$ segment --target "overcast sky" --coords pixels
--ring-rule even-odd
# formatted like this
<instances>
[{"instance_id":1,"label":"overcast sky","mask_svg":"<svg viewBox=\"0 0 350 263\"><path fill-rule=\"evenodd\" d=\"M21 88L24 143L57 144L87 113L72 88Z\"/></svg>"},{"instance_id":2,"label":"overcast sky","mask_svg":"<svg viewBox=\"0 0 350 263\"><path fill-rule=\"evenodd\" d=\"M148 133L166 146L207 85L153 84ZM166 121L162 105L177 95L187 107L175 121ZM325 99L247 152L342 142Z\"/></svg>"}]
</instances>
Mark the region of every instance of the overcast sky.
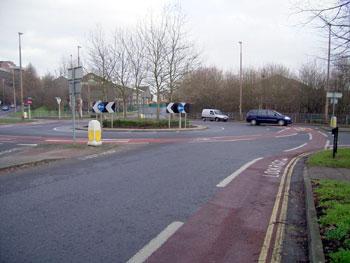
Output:
<instances>
[{"instance_id":1,"label":"overcast sky","mask_svg":"<svg viewBox=\"0 0 350 263\"><path fill-rule=\"evenodd\" d=\"M296 15L290 0L253 0L249 1L235 0L180 0L176 1L166 0L0 0L0 31L1 35L0 48L0 60L10 60L19 65L18 38L18 32L23 32L22 39L22 54L23 66L32 63L41 76L49 72L53 73L59 68L62 57L69 58L71 53L76 58L78 45L82 46L80 53L83 59L85 55L84 45L88 32L98 24L110 31L114 27L134 25L138 19L147 16L151 10L157 12L166 4L175 2L180 4L189 21L189 33L196 41L199 48L203 53L204 64L208 66L215 66L224 70L232 70L236 73L239 69L239 41L243 41L243 66L257 68L271 63L283 65L297 72L301 65L312 61L325 50L327 44L320 36L320 32L309 26L305 27L295 26L303 21L301 15Z\"/></svg>"}]
</instances>

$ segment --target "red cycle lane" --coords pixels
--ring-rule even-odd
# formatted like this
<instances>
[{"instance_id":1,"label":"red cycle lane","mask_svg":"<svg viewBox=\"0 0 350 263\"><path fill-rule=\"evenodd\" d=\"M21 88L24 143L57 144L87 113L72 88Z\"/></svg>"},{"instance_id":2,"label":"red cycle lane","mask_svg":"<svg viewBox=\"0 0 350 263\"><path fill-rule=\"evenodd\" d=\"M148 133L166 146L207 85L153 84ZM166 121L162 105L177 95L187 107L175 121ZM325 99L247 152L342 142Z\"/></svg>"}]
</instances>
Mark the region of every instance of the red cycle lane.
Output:
<instances>
[{"instance_id":1,"label":"red cycle lane","mask_svg":"<svg viewBox=\"0 0 350 263\"><path fill-rule=\"evenodd\" d=\"M289 150L279 155L259 160L250 166L206 203L174 234L155 252L145 262L272 262L278 262L278 253L282 250L278 245L284 243L279 240L283 235L283 228L279 229L280 222L286 209L290 179L293 167L298 159L294 158L302 153L315 151L323 149L326 142L326 137L312 129L299 130L310 134L309 141L300 147L295 147L295 150Z\"/></svg>"}]
</instances>

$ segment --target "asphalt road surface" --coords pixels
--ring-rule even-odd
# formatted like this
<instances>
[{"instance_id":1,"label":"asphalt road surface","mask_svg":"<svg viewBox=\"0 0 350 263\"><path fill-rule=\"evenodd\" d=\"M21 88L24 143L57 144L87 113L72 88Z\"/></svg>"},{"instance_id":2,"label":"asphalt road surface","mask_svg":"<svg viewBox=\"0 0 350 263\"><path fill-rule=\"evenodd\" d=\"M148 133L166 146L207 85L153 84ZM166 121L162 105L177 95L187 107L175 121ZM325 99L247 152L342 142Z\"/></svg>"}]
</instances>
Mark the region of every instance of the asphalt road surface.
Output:
<instances>
[{"instance_id":1,"label":"asphalt road surface","mask_svg":"<svg viewBox=\"0 0 350 263\"><path fill-rule=\"evenodd\" d=\"M287 187L288 175L282 172L292 166L295 157L305 152L324 149L331 140L331 135L321 130L304 127L252 126L246 124L198 122L209 127L205 130L188 132L104 132L102 136L110 143L129 144L130 150L112 152L108 154L73 158L15 172L7 176L0 175L0 262L129 262L142 262L148 258L149 262L231 262L236 258L240 262L255 262L261 258L268 262L274 256L270 250L263 252L269 231L274 234L278 229L268 230L274 213L281 215L281 211L274 208L279 188ZM26 125L7 125L0 127L0 153L24 143L33 144L71 138L71 122L53 121ZM86 143L87 131L77 131L77 138ZM340 144L349 144L350 137L346 134L340 137ZM167 242L159 249L159 243L162 238ZM277 237L271 237L272 244ZM150 254L147 249L155 249Z\"/></svg>"}]
</instances>

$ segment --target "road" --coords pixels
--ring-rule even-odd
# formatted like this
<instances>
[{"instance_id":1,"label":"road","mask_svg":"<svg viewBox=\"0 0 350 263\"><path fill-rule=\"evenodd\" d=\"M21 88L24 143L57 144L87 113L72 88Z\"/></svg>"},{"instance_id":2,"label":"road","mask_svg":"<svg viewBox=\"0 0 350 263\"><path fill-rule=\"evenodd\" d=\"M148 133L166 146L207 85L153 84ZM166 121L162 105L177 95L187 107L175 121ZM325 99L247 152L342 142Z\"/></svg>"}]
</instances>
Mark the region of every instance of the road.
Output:
<instances>
[{"instance_id":1,"label":"road","mask_svg":"<svg viewBox=\"0 0 350 263\"><path fill-rule=\"evenodd\" d=\"M331 136L323 131L306 127L250 126L246 124L198 122L209 127L205 130L188 132L102 132L105 142L131 145L128 151L116 151L104 156L96 155L91 158L72 158L22 170L5 176L0 175L0 262L128 262L143 262L147 257L150 262L231 262L234 258L241 262L253 262L261 258L267 262L273 257L272 252L261 249L274 242L279 228L269 230L270 220L278 220L271 215L283 216L281 209L275 209L278 190L287 187L288 177L286 173L294 161L294 157L306 152L323 149ZM7 125L0 127L0 153L15 148L20 144L37 144L56 141L61 143L71 139L70 122L52 121L26 125ZM86 143L87 131L77 131L78 142ZM166 243L158 250L159 237L163 238L163 233L170 233ZM340 138L340 144L349 144L350 137L346 134ZM147 251L151 247L157 251L149 259ZM26 145L21 147L36 147Z\"/></svg>"}]
</instances>

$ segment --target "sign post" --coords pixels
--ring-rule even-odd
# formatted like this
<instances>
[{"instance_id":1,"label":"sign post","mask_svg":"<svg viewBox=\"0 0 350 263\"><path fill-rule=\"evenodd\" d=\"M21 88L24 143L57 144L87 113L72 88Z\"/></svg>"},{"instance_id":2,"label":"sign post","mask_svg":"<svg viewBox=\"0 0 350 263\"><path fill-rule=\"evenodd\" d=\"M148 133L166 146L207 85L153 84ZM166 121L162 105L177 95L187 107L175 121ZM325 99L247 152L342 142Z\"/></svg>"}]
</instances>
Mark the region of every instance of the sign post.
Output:
<instances>
[{"instance_id":1,"label":"sign post","mask_svg":"<svg viewBox=\"0 0 350 263\"><path fill-rule=\"evenodd\" d=\"M32 97L28 97L27 103L28 105L28 118L30 121L31 117L31 111Z\"/></svg>"},{"instance_id":2,"label":"sign post","mask_svg":"<svg viewBox=\"0 0 350 263\"><path fill-rule=\"evenodd\" d=\"M68 69L69 90L69 92L71 96L72 105L72 109L73 135L73 144L75 147L75 96L76 94L80 94L82 85L81 84L81 80L83 76L83 70L81 66L77 66L79 67L73 67L70 69Z\"/></svg>"},{"instance_id":3,"label":"sign post","mask_svg":"<svg viewBox=\"0 0 350 263\"><path fill-rule=\"evenodd\" d=\"M56 100L58 104L58 118L61 119L61 115L60 108L61 98L60 97L56 97Z\"/></svg>"}]
</instances>

